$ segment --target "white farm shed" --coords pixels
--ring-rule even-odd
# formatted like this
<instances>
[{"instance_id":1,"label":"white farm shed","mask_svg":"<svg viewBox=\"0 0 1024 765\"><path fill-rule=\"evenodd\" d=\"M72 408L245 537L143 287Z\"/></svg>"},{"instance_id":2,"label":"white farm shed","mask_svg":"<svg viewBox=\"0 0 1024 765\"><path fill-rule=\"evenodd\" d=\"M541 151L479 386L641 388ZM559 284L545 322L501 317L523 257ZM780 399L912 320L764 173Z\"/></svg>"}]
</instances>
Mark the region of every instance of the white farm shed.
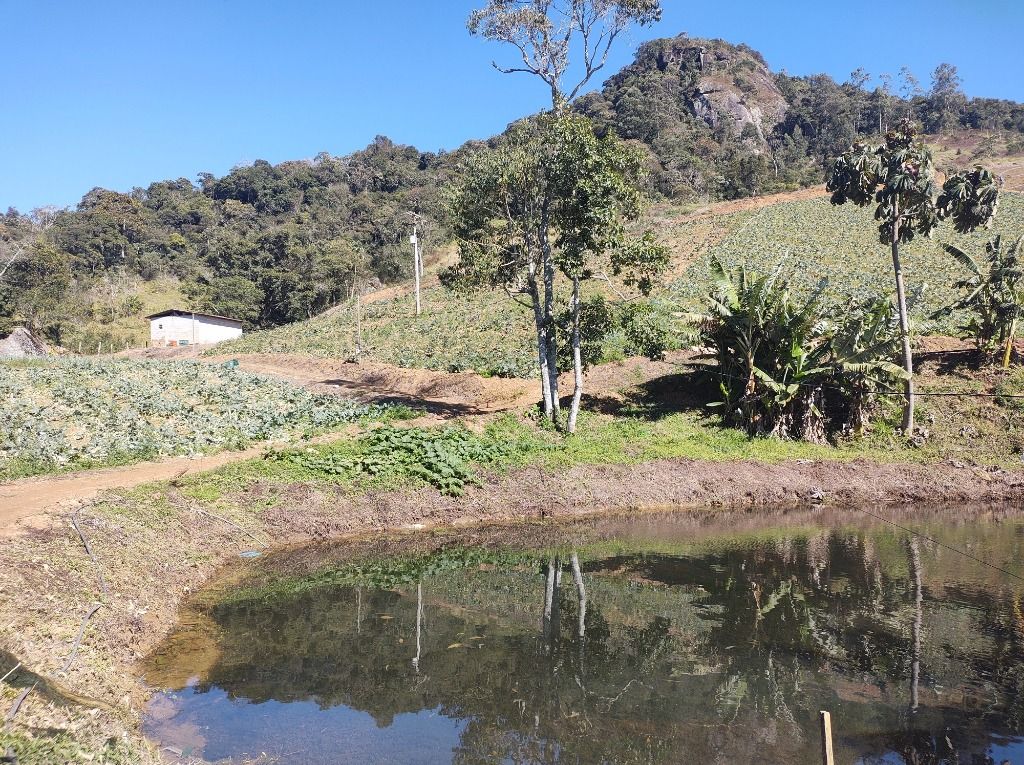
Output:
<instances>
[{"instance_id":1,"label":"white farm shed","mask_svg":"<svg viewBox=\"0 0 1024 765\"><path fill-rule=\"evenodd\" d=\"M242 336L243 332L241 320L206 313L173 309L160 312L146 317L150 322L150 347L172 347L194 345L207 345Z\"/></svg>"}]
</instances>

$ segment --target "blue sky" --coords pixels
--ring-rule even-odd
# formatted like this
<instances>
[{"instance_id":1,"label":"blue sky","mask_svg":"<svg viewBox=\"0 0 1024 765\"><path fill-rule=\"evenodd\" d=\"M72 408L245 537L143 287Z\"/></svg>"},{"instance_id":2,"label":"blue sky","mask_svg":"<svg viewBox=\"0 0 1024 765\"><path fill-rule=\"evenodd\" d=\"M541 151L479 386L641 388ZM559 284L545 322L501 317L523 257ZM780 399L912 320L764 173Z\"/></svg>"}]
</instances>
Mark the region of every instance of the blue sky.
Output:
<instances>
[{"instance_id":1,"label":"blue sky","mask_svg":"<svg viewBox=\"0 0 1024 765\"><path fill-rule=\"evenodd\" d=\"M453 148L468 139L493 135L514 119L545 106L546 93L540 83L524 75L501 75L490 67L491 60L512 61L503 47L468 36L464 18L484 0L117 0L0 0L2 96L0 115L0 211L11 205L26 211L43 204L72 205L94 185L123 190L159 179L196 176L202 170L222 174L235 165L261 158L274 162L312 156L322 150L341 155L365 146L377 133L426 149ZM828 0L773 2L762 0L664 0L664 20L653 29L637 30L621 41L607 74L627 63L642 40L682 32L746 43L763 52L771 66L795 74L829 73L841 81L858 65L875 74L910 65L925 86L935 65L946 60L958 65L967 94L1024 100L1024 66L1019 32L1024 28L1024 2L1017 0L915 0L845 3ZM885 28L901 30L899 45L880 37ZM970 41L963 52L956 51L961 39Z\"/></svg>"}]
</instances>

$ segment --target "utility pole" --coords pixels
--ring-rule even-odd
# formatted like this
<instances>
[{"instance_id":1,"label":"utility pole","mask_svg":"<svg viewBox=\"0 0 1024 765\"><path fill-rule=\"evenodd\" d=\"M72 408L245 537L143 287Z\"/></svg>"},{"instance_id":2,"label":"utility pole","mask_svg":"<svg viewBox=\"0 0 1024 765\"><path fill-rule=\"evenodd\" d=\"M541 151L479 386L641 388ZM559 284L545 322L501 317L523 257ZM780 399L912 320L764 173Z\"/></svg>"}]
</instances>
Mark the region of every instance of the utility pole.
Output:
<instances>
[{"instance_id":1,"label":"utility pole","mask_svg":"<svg viewBox=\"0 0 1024 765\"><path fill-rule=\"evenodd\" d=\"M413 246L413 257L415 292L415 316L421 315L421 279L423 272L423 268L418 233L418 226L420 221L420 217L418 213L410 212L409 214L413 219L414 228L413 233L410 238L410 242Z\"/></svg>"},{"instance_id":2,"label":"utility pole","mask_svg":"<svg viewBox=\"0 0 1024 765\"><path fill-rule=\"evenodd\" d=\"M363 349L363 344L361 330L361 292L357 283L357 267L353 263L352 279L350 288L351 294L354 299L356 314L356 325L355 348L354 359L356 363L360 362Z\"/></svg>"}]
</instances>

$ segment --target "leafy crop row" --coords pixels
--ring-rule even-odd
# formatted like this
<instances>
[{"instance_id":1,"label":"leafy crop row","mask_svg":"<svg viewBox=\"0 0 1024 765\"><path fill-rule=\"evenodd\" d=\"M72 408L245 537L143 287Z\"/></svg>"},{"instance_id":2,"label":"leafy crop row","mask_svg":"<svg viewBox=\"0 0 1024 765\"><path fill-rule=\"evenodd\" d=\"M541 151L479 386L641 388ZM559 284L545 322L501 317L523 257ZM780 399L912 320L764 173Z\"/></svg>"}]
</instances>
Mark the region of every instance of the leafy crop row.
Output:
<instances>
[{"instance_id":1,"label":"leafy crop row","mask_svg":"<svg viewBox=\"0 0 1024 765\"><path fill-rule=\"evenodd\" d=\"M272 454L271 458L288 461L312 473L330 477L391 477L419 479L452 496L462 495L467 485L479 483L473 465L495 463L508 456L512 447L508 444L493 438L474 434L465 428L457 426L434 429L384 427L367 432L359 439L358 452L354 455L322 450L288 451Z\"/></svg>"},{"instance_id":2,"label":"leafy crop row","mask_svg":"<svg viewBox=\"0 0 1024 765\"><path fill-rule=\"evenodd\" d=\"M872 211L849 206L835 207L823 198L766 207L754 212L739 213L744 219L704 256L694 261L670 288L677 302L695 308L711 290L710 264L713 257L729 269L741 265L767 274L782 263L782 271L799 295L809 295L823 279L828 279L827 301L857 303L894 293L890 248L878 242L877 225L872 219ZM921 291L911 313L916 319L915 332L921 334L954 332L960 320L956 315L937 322L927 317L960 297L954 286L965 274L963 267L941 247L944 243L953 244L968 252L981 252L994 233L1003 232L1005 241L1013 241L1024 232L1024 195L1006 193L991 230L965 235L944 229L929 239L920 237L900 249L909 292Z\"/></svg>"},{"instance_id":3,"label":"leafy crop row","mask_svg":"<svg viewBox=\"0 0 1024 765\"><path fill-rule=\"evenodd\" d=\"M30 363L0 362L0 476L20 472L50 472L64 468L174 454L194 454L218 448L230 448L283 435L296 428L325 429L382 411L380 407L368 407L331 396L315 395L299 387L236 369L194 362L58 359Z\"/></svg>"},{"instance_id":4,"label":"leafy crop row","mask_svg":"<svg viewBox=\"0 0 1024 765\"><path fill-rule=\"evenodd\" d=\"M367 358L400 366L453 372L474 371L486 376L531 377L537 362L530 338L530 317L524 310L497 293L458 294L437 287L423 291L424 313L415 318L413 300L407 296L374 302L363 306L360 319L363 351ZM217 347L215 353L302 353L320 357L347 358L355 356L357 312L350 304L308 321L250 334Z\"/></svg>"},{"instance_id":5,"label":"leafy crop row","mask_svg":"<svg viewBox=\"0 0 1024 765\"><path fill-rule=\"evenodd\" d=\"M714 257L729 269L742 264L768 274L780 263L798 295L807 294L824 279L828 279L827 302L855 304L893 291L892 267L888 249L879 243L870 212L850 206L832 207L826 197L771 206L715 219L723 238L710 245L707 220L682 221L658 220L666 241L672 242L681 261L699 252L678 277L653 294L662 314L703 310L712 288L709 264ZM531 338L531 318L527 310L514 304L500 290L461 294L434 287L424 292L425 314L415 318L410 296L379 301L364 306L361 321L365 357L401 366L448 371L473 370L485 375L531 377L536 373L536 360ZM926 318L959 296L953 285L964 275L961 266L941 248L943 243L954 244L968 252L980 252L990 235L1000 231L1008 242L1024 233L1024 195L1006 193L991 232L961 235L945 229L933 239L918 239L904 247L904 270L909 289L924 288L913 310L916 334L953 332L962 318L954 314L938 322ZM217 353L299 353L336 358L350 357L355 353L356 311L349 305L309 321L251 334L218 347ZM606 359L621 352L624 339L620 334L610 336L604 347Z\"/></svg>"}]
</instances>

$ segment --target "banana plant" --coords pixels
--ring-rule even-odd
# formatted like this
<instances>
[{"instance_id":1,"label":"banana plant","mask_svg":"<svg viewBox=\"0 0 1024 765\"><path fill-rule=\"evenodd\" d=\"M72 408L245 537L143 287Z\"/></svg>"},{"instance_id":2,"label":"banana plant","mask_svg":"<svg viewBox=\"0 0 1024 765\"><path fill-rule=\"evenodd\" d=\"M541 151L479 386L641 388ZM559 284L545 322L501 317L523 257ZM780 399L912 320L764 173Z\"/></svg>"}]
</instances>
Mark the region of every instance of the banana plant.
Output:
<instances>
[{"instance_id":1,"label":"banana plant","mask_svg":"<svg viewBox=\"0 0 1024 765\"><path fill-rule=\"evenodd\" d=\"M943 248L965 268L967 275L953 285L964 294L951 305L935 313L938 318L958 310L967 311L969 316L962 329L972 336L980 349L990 352L1003 349L1003 368L1009 367L1017 324L1024 308L1024 264L1021 260L1022 237L1005 249L1000 235L986 243L984 259L981 263L960 248L946 244Z\"/></svg>"},{"instance_id":2,"label":"banana plant","mask_svg":"<svg viewBox=\"0 0 1024 765\"><path fill-rule=\"evenodd\" d=\"M707 322L706 341L718 362L717 372L726 421L744 426L751 435L797 436L817 440L824 436L819 379L829 370L822 364L821 347L815 340L824 327L817 307L826 282L802 305L795 300L780 268L767 275L750 272L743 266L730 271L715 259L710 265L716 289L710 300L711 314Z\"/></svg>"},{"instance_id":3,"label":"banana plant","mask_svg":"<svg viewBox=\"0 0 1024 765\"><path fill-rule=\"evenodd\" d=\"M842 316L829 334L827 352L833 371L833 382L843 393L847 410L846 421L859 436L867 426L870 408L878 390L906 379L906 371L891 360L898 357L901 339L899 326L893 304L890 300L876 296L848 309L834 312Z\"/></svg>"},{"instance_id":4,"label":"banana plant","mask_svg":"<svg viewBox=\"0 0 1024 765\"><path fill-rule=\"evenodd\" d=\"M703 323L704 341L717 365L714 372L723 396L724 420L747 429L749 434L800 438L822 443L831 431L851 427L859 433L865 428L872 403L880 387L893 386L906 379L904 369L895 363L902 337L891 302L880 297L852 306L824 307L820 299L828 284L824 280L806 302L795 299L780 267L765 276L742 267L730 271L715 259L711 266L715 289L710 301L711 311Z\"/></svg>"}]
</instances>

